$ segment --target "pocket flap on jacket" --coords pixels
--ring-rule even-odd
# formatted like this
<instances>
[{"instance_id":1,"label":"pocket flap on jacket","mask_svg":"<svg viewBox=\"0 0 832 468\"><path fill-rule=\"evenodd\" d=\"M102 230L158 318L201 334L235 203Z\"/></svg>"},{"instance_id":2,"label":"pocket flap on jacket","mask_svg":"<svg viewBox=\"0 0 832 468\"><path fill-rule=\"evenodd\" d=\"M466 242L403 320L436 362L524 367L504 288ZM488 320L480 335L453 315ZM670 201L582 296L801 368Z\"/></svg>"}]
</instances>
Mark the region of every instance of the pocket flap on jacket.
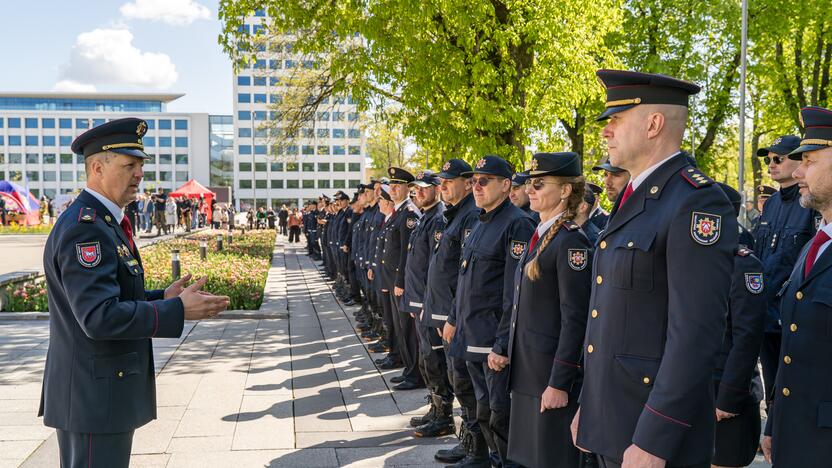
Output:
<instances>
[{"instance_id":1,"label":"pocket flap on jacket","mask_svg":"<svg viewBox=\"0 0 832 468\"><path fill-rule=\"evenodd\" d=\"M615 355L615 359L630 376L635 380L644 384L653 384L660 365L660 360L658 359L629 355Z\"/></svg>"},{"instance_id":2,"label":"pocket flap on jacket","mask_svg":"<svg viewBox=\"0 0 832 468\"><path fill-rule=\"evenodd\" d=\"M106 357L99 357L93 358L93 375L95 379L110 378L122 378L131 375L136 375L140 373L138 355L136 352L121 355Z\"/></svg>"}]
</instances>

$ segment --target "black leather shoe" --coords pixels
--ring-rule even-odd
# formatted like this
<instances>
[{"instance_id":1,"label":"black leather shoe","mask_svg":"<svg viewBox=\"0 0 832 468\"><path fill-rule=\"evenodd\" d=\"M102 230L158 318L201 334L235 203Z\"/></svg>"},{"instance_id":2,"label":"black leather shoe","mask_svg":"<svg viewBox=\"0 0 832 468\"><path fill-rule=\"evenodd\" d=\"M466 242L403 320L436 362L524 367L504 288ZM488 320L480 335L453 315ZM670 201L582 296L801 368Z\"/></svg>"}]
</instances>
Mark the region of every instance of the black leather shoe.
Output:
<instances>
[{"instance_id":1,"label":"black leather shoe","mask_svg":"<svg viewBox=\"0 0 832 468\"><path fill-rule=\"evenodd\" d=\"M405 381L405 377L401 375L393 377L390 380L391 383L396 384L400 383Z\"/></svg>"},{"instance_id":2,"label":"black leather shoe","mask_svg":"<svg viewBox=\"0 0 832 468\"><path fill-rule=\"evenodd\" d=\"M389 348L387 344L379 342L380 343L375 343L368 346L368 348L371 352L376 353L382 353L389 352Z\"/></svg>"},{"instance_id":3,"label":"black leather shoe","mask_svg":"<svg viewBox=\"0 0 832 468\"><path fill-rule=\"evenodd\" d=\"M413 434L416 437L439 437L454 434L455 432L455 427L452 419L448 418L437 418L417 428L416 429Z\"/></svg>"},{"instance_id":4,"label":"black leather shoe","mask_svg":"<svg viewBox=\"0 0 832 468\"><path fill-rule=\"evenodd\" d=\"M395 361L391 359L390 359L381 364L377 365L381 369L387 370L405 367L401 361ZM401 385L403 384L398 384Z\"/></svg>"},{"instance_id":5,"label":"black leather shoe","mask_svg":"<svg viewBox=\"0 0 832 468\"><path fill-rule=\"evenodd\" d=\"M434 457L438 461L444 463L456 463L465 458L467 452L464 443L460 442L460 443L450 449L442 449L438 450Z\"/></svg>"},{"instance_id":6,"label":"black leather shoe","mask_svg":"<svg viewBox=\"0 0 832 468\"><path fill-rule=\"evenodd\" d=\"M376 365L380 365L387 362L389 360L389 356L384 356L383 358L379 358L374 360L374 362Z\"/></svg>"},{"instance_id":7,"label":"black leather shoe","mask_svg":"<svg viewBox=\"0 0 832 468\"><path fill-rule=\"evenodd\" d=\"M405 381L393 387L394 390L404 391L405 390L423 389L427 387L423 384L417 383L405 380Z\"/></svg>"}]
</instances>

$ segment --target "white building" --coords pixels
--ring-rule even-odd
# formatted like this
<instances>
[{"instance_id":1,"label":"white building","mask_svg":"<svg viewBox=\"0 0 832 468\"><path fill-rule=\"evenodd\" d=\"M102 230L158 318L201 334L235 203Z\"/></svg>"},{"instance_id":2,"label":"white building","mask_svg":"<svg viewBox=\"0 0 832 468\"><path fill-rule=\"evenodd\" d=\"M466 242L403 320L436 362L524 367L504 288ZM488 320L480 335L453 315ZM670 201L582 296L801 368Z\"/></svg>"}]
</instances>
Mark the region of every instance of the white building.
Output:
<instances>
[{"instance_id":1,"label":"white building","mask_svg":"<svg viewBox=\"0 0 832 468\"><path fill-rule=\"evenodd\" d=\"M275 148L269 136L270 130L262 129L264 122L275 119L274 103L280 102L285 91L280 79L290 75L296 68L311 65L292 52L291 40L277 44L270 44L261 48L256 62L247 69L240 70L234 78L234 151L236 155L234 167L234 191L239 207L260 206L301 205L304 201L316 198L321 194L334 194L337 190L355 188L365 177L365 135L360 126L360 116L354 103L347 97L340 97L326 103L316 117L315 124L303 129L299 137L283 148ZM254 17L246 19L244 29L255 33L267 20L264 12L259 10Z\"/></svg>"},{"instance_id":2,"label":"white building","mask_svg":"<svg viewBox=\"0 0 832 468\"><path fill-rule=\"evenodd\" d=\"M50 93L0 93L0 180L9 180L28 187L33 195L53 198L56 194L72 192L85 186L84 157L72 153L70 146L74 138L91 128L110 120L131 116L146 119L149 129L143 140L145 151L154 158L145 164L144 188L173 190L191 178L209 186L209 115L204 113L167 113L166 104L182 96L178 94Z\"/></svg>"}]
</instances>

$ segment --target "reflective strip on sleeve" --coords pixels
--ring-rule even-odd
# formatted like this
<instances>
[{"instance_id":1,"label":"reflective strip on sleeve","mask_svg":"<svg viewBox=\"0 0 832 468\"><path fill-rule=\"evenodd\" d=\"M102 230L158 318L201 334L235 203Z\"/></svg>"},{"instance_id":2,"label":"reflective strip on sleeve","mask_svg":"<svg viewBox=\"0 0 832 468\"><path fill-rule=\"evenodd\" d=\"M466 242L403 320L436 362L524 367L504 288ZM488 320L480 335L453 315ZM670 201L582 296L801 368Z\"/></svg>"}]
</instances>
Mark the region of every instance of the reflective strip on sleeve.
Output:
<instances>
[{"instance_id":1,"label":"reflective strip on sleeve","mask_svg":"<svg viewBox=\"0 0 832 468\"><path fill-rule=\"evenodd\" d=\"M490 347L467 346L467 347L466 351L469 352L474 353L487 354L491 352L492 348Z\"/></svg>"}]
</instances>

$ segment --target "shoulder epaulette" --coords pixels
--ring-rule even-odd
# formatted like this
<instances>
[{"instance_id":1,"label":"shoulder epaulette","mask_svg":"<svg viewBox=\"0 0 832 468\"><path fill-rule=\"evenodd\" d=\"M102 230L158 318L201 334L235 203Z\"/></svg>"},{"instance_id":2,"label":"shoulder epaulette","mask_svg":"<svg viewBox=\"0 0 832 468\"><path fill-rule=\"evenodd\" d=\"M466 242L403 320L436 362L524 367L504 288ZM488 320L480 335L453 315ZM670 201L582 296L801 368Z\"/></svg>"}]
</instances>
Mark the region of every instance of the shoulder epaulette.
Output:
<instances>
[{"instance_id":1,"label":"shoulder epaulette","mask_svg":"<svg viewBox=\"0 0 832 468\"><path fill-rule=\"evenodd\" d=\"M680 175L695 188L699 188L711 185L714 181L696 168L692 167L688 167L680 172Z\"/></svg>"},{"instance_id":2,"label":"shoulder epaulette","mask_svg":"<svg viewBox=\"0 0 832 468\"><path fill-rule=\"evenodd\" d=\"M744 247L740 247L737 252L737 256L744 257L748 256L754 253L753 252L753 251L749 249Z\"/></svg>"},{"instance_id":3,"label":"shoulder epaulette","mask_svg":"<svg viewBox=\"0 0 832 468\"><path fill-rule=\"evenodd\" d=\"M561 226L569 231L572 231L579 230L580 226L576 223L574 221L568 220L570 221L565 221Z\"/></svg>"},{"instance_id":4,"label":"shoulder epaulette","mask_svg":"<svg viewBox=\"0 0 832 468\"><path fill-rule=\"evenodd\" d=\"M88 207L84 207L80 209L78 217L78 222L87 223L93 223L96 218L96 212L94 208Z\"/></svg>"}]
</instances>

